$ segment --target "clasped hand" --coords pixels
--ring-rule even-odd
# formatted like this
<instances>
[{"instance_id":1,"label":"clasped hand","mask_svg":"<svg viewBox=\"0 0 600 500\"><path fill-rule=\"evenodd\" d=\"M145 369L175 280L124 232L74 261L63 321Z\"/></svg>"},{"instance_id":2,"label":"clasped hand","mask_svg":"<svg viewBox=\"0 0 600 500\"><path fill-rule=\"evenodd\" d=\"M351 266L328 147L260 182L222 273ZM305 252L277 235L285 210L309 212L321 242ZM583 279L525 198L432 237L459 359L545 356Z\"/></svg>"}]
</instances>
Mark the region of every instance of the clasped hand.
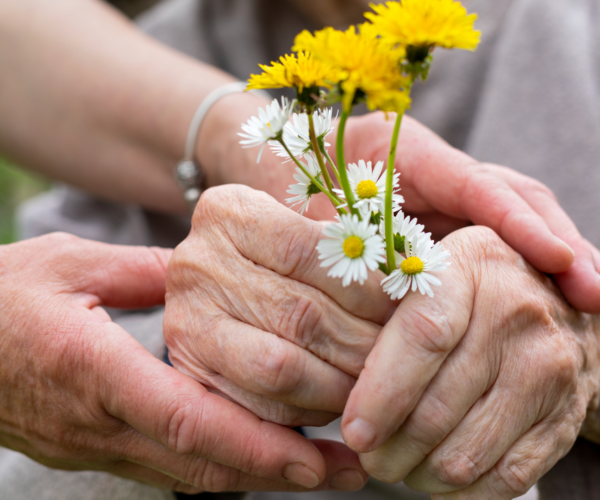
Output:
<instances>
[{"instance_id":1,"label":"clasped hand","mask_svg":"<svg viewBox=\"0 0 600 500\"><path fill-rule=\"evenodd\" d=\"M344 489L361 487L366 479L356 456L341 444L308 440L292 430L258 419L254 414L223 398L210 393L194 380L157 359L111 319L102 306L128 308L147 307L164 303L167 264L171 250L115 246L87 241L65 234L55 234L0 247L0 400L0 445L23 453L49 467L68 470L100 470L165 489L189 493L204 491L301 490L300 486Z\"/></svg>"},{"instance_id":2,"label":"clasped hand","mask_svg":"<svg viewBox=\"0 0 600 500\"><path fill-rule=\"evenodd\" d=\"M266 195L237 185L207 191L196 210L191 236L176 250L169 268L165 335L175 367L264 419L290 426L326 424L343 412L342 432L346 442L360 454L365 469L376 478L391 482L404 480L412 487L450 499L485 498L510 499L523 493L568 450L576 438L589 403L597 396L600 377L597 318L577 312L566 303L550 279L536 271L492 231L479 226L462 229L448 235L443 242L453 255L451 267L440 277L443 282L433 299L413 293L398 305L382 293L378 283L384 275L372 274L367 284L344 287L325 275L314 250L323 226L291 212Z\"/></svg>"}]
</instances>

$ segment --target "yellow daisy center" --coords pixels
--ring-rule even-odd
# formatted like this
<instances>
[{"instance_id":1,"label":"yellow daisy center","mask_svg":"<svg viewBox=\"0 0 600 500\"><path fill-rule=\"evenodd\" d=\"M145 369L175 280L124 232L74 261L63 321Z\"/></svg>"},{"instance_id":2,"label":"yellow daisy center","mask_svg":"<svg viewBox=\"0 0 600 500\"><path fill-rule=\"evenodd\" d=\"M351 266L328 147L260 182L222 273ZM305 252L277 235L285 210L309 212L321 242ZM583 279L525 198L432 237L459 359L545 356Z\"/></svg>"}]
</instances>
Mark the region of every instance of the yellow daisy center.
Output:
<instances>
[{"instance_id":1,"label":"yellow daisy center","mask_svg":"<svg viewBox=\"0 0 600 500\"><path fill-rule=\"evenodd\" d=\"M343 246L343 250L346 256L353 259L361 257L364 251L365 244L360 237L354 236L350 236L344 241Z\"/></svg>"},{"instance_id":2,"label":"yellow daisy center","mask_svg":"<svg viewBox=\"0 0 600 500\"><path fill-rule=\"evenodd\" d=\"M358 185L356 189L357 194L360 199L374 198L378 194L378 190L377 186L374 181L370 180L362 180Z\"/></svg>"},{"instance_id":3,"label":"yellow daisy center","mask_svg":"<svg viewBox=\"0 0 600 500\"><path fill-rule=\"evenodd\" d=\"M424 266L423 262L420 258L415 256L411 256L404 260L401 264L401 269L404 274L409 275L415 275L423 272Z\"/></svg>"}]
</instances>

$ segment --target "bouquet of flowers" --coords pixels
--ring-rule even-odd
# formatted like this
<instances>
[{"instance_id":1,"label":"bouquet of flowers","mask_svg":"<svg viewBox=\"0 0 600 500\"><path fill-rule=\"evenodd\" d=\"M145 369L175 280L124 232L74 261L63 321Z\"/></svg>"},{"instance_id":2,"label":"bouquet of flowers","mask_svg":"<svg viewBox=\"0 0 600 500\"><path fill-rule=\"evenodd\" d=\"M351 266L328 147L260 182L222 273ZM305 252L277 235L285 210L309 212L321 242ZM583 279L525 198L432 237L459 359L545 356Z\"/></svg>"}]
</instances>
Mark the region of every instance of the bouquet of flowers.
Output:
<instances>
[{"instance_id":1,"label":"bouquet of flowers","mask_svg":"<svg viewBox=\"0 0 600 500\"><path fill-rule=\"evenodd\" d=\"M383 289L394 299L400 299L410 290L433 296L431 285L441 285L441 280L430 273L448 268L450 254L426 232L422 226L401 211L403 197L398 193L400 176L394 169L398 140L404 114L411 104L410 91L417 80L426 81L435 47L476 50L481 34L473 28L476 17L455 0L402 0L370 5L373 10L364 14L368 22L344 31L328 28L312 33L305 31L296 36L293 52L268 66L260 66L264 73L251 76L247 89L294 88L297 98L291 102L283 97L281 105L277 99L242 126L243 147L261 146L258 162L267 143L277 155L295 163L295 184L290 186L288 203L299 208L301 214L308 208L311 197L320 193L327 196L337 211L338 222L327 225L317 249L322 267L329 267L328 276L343 278L343 287L354 281L364 284L369 270L381 269L387 276L382 282ZM369 109L397 114L385 171L383 161L360 161L356 164L346 164L344 150L344 134L347 121L355 105L365 103ZM341 101L342 111L339 119L334 161L329 153L330 144L325 141L333 129L332 104Z\"/></svg>"}]
</instances>

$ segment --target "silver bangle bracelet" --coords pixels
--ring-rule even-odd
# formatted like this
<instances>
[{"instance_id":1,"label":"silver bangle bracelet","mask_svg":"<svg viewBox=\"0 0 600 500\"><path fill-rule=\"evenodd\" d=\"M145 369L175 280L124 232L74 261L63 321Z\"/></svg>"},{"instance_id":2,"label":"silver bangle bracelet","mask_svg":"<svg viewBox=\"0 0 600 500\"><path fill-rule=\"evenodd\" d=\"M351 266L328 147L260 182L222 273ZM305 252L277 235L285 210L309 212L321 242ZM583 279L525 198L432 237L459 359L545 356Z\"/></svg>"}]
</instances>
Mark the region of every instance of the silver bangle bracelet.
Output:
<instances>
[{"instance_id":1,"label":"silver bangle bracelet","mask_svg":"<svg viewBox=\"0 0 600 500\"><path fill-rule=\"evenodd\" d=\"M213 105L224 96L234 93L244 92L248 83L239 81L230 83L222 86L210 93L202 102L196 111L191 122L187 135L185 146L184 157L178 164L175 170L175 177L178 184L184 192L184 198L190 209L193 212L203 190L204 173L194 158L195 147L201 125L206 115ZM251 91L271 99L270 95L266 92L262 91Z\"/></svg>"}]
</instances>

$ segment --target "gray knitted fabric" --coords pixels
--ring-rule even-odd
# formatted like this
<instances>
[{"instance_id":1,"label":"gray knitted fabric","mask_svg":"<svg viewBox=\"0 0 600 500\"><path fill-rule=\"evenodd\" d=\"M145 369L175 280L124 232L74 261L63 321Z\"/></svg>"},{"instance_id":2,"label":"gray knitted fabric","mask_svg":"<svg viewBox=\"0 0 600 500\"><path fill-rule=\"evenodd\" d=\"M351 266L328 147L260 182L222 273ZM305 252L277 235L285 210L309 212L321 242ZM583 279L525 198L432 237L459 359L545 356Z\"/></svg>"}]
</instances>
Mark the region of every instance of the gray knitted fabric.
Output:
<instances>
[{"instance_id":1,"label":"gray knitted fabric","mask_svg":"<svg viewBox=\"0 0 600 500\"><path fill-rule=\"evenodd\" d=\"M600 21L600 0L466 0L467 8L480 14L478 26L483 32L483 42L476 53L436 51L434 68L426 85L416 87L412 114L451 143L479 160L508 165L548 184L586 237L599 247L600 177L600 57L597 51ZM290 49L294 35L302 28L313 27L283 0L168 0L141 17L138 24L152 36L177 49L215 65L244 80L260 63L267 63ZM124 244L175 246L190 229L187 221L146 212L135 206L121 206L94 199L71 188L62 188L25 205L20 213L20 228L24 238L62 229L91 239ZM99 473L70 473L49 470L16 453L0 450L0 500L131 499L172 499L173 495ZM544 500L587 500L600 498L600 458L596 447L581 441L539 485ZM405 499L418 500L429 496L406 491L402 485L390 486L372 481L362 493L252 494L255 500ZM141 316L119 315L119 321L157 356L164 349L160 311ZM335 424L325 430L308 430L311 435L335 434Z\"/></svg>"}]
</instances>

